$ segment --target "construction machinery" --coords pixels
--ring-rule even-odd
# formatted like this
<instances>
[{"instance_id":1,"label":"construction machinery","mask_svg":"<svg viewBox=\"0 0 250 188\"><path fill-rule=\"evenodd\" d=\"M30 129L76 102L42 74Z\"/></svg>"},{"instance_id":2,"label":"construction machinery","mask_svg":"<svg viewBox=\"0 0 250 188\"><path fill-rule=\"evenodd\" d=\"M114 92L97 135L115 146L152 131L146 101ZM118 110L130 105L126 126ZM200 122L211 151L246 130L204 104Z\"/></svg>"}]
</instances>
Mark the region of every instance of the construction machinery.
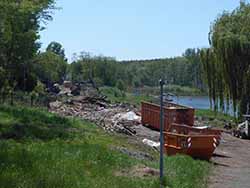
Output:
<instances>
[{"instance_id":1,"label":"construction machinery","mask_svg":"<svg viewBox=\"0 0 250 188\"><path fill-rule=\"evenodd\" d=\"M236 130L233 131L233 135L240 138L245 139L250 138L250 115L243 115L243 116L245 120L245 121L239 124L238 125L236 129Z\"/></svg>"}]
</instances>

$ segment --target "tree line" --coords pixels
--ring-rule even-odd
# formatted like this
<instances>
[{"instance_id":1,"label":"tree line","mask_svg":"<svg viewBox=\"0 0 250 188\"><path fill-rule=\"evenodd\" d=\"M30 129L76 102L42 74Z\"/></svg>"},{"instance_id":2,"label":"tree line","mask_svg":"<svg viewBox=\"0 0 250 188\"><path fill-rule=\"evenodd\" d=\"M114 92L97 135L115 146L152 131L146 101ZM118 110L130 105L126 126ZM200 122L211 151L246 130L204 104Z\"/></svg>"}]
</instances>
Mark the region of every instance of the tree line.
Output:
<instances>
[{"instance_id":1,"label":"tree line","mask_svg":"<svg viewBox=\"0 0 250 188\"><path fill-rule=\"evenodd\" d=\"M200 49L187 49L183 55L179 57L160 59L147 60L125 61L116 61L115 58L110 57L98 56L92 56L88 53L83 52L77 57L73 63L69 65L69 74L72 81L77 82L85 80L90 79L94 80L98 85L117 86L122 89L134 88L138 88L146 86L158 86L158 82L160 78L167 79L168 83L182 86L186 86L198 88L202 90L206 89L202 76L202 65L200 59Z\"/></svg>"}]
</instances>

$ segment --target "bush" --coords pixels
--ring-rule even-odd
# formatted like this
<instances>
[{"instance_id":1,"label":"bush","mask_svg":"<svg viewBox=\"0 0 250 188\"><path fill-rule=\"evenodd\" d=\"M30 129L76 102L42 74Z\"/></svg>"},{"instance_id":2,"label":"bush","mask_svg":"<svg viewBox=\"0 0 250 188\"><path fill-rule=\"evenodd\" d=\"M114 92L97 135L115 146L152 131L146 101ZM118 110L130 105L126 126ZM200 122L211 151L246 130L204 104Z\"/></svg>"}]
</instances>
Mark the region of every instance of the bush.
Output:
<instances>
[{"instance_id":1,"label":"bush","mask_svg":"<svg viewBox=\"0 0 250 188\"><path fill-rule=\"evenodd\" d=\"M125 84L122 80L118 80L116 84L116 86L119 90L124 91L126 90Z\"/></svg>"}]
</instances>

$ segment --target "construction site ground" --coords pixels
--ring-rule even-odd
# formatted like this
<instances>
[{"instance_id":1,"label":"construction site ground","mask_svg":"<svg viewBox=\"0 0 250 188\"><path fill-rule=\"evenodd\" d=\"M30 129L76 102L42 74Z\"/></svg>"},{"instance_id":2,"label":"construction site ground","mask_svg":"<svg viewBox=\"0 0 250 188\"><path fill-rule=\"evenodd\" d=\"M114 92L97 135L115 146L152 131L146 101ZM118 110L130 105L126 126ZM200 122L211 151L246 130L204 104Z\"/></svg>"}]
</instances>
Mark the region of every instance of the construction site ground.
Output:
<instances>
[{"instance_id":1,"label":"construction site ground","mask_svg":"<svg viewBox=\"0 0 250 188\"><path fill-rule=\"evenodd\" d=\"M250 188L250 165L249 161L250 153L250 140L245 140L234 137L227 133L223 133L223 138L220 146L216 149L215 154L211 160L211 162L213 165L211 175L209 179L208 188Z\"/></svg>"},{"instance_id":2,"label":"construction site ground","mask_svg":"<svg viewBox=\"0 0 250 188\"><path fill-rule=\"evenodd\" d=\"M140 110L134 106L129 104L111 104L101 95L95 91L93 95L92 89L86 93L82 94L79 96L73 96L65 100L58 100L50 103L50 111L65 116L69 116L81 118L92 122L106 131L114 134L118 133L122 136L128 137L128 141L138 146L138 151L132 151L128 148L115 148L136 158L158 160L154 157L158 155L158 147L150 147L148 143L143 142L143 140L151 141L154 143L159 142L159 132L150 129L141 125L140 120ZM244 140L234 137L228 133L223 133L221 142L219 146L215 151L214 155L210 161L211 165L211 172L208 179L208 188L250 188L250 165L249 161L250 153L250 140ZM205 120L199 117L195 121L195 126L213 125L215 124L213 120ZM220 123L224 124L227 123L223 121ZM66 90L65 87L62 91Z\"/></svg>"}]
</instances>

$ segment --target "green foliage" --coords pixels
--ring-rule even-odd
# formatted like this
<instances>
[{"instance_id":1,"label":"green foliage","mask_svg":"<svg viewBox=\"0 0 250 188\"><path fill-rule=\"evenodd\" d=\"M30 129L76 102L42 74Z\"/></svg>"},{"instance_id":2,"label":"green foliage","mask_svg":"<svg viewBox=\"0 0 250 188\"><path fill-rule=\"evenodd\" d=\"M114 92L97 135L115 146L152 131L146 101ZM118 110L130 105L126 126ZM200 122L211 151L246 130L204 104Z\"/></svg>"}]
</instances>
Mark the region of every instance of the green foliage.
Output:
<instances>
[{"instance_id":1,"label":"green foliage","mask_svg":"<svg viewBox=\"0 0 250 188\"><path fill-rule=\"evenodd\" d=\"M35 65L36 76L37 75L40 81L47 85L48 85L55 83L59 83L63 81L66 76L67 67L67 63L65 62L63 58L54 53L50 51L39 54L36 58Z\"/></svg>"},{"instance_id":2,"label":"green foliage","mask_svg":"<svg viewBox=\"0 0 250 188\"><path fill-rule=\"evenodd\" d=\"M43 95L46 94L45 91L46 93L45 89L45 85L39 81L38 81L36 86L33 91L39 95Z\"/></svg>"},{"instance_id":3,"label":"green foliage","mask_svg":"<svg viewBox=\"0 0 250 188\"><path fill-rule=\"evenodd\" d=\"M13 0L1 0L0 5L0 60L1 64L0 65L6 72L6 79L8 79L9 83L13 88L13 83L17 83L17 88L27 91L31 91L35 85L36 81L36 78L33 73L32 61L37 52L40 44L36 41L40 38L38 33L42 28L40 22L45 22L51 19L50 12L54 5L54 0L43 0L37 1L23 0L17 2Z\"/></svg>"},{"instance_id":4,"label":"green foliage","mask_svg":"<svg viewBox=\"0 0 250 188\"><path fill-rule=\"evenodd\" d=\"M188 49L182 57L171 58L167 59L161 59L138 61L117 61L113 58L106 57L100 56L92 56L88 53L83 53L70 65L70 69L71 75L73 81L82 81L90 79L98 80L102 80L102 84L108 86L116 86L121 90L125 90L131 88L138 88L146 86L158 86L158 82L160 78L164 78L172 84L183 86L195 87L201 90L205 90L206 88L202 80L202 75L200 57L199 59L200 50L196 49Z\"/></svg>"},{"instance_id":5,"label":"green foliage","mask_svg":"<svg viewBox=\"0 0 250 188\"><path fill-rule=\"evenodd\" d=\"M124 82L122 80L118 80L116 84L116 86L119 90L124 91L126 90Z\"/></svg>"},{"instance_id":6,"label":"green foliage","mask_svg":"<svg viewBox=\"0 0 250 188\"><path fill-rule=\"evenodd\" d=\"M133 104L134 105L139 106L141 105L141 101L151 101L154 99L148 95L135 95L130 93L126 93L122 91L117 88L111 87L101 87L100 90L104 95L108 97L108 99L112 102L120 103L120 102Z\"/></svg>"},{"instance_id":7,"label":"green foliage","mask_svg":"<svg viewBox=\"0 0 250 188\"><path fill-rule=\"evenodd\" d=\"M34 104L35 100L41 99L43 97L48 97L46 95L45 85L39 81L38 81L36 86L30 94L30 99L31 101L30 102L32 107Z\"/></svg>"},{"instance_id":8,"label":"green foliage","mask_svg":"<svg viewBox=\"0 0 250 188\"><path fill-rule=\"evenodd\" d=\"M0 68L0 90L2 88L6 79L5 76L6 72L5 71L1 66Z\"/></svg>"},{"instance_id":9,"label":"green foliage","mask_svg":"<svg viewBox=\"0 0 250 188\"><path fill-rule=\"evenodd\" d=\"M170 93L175 95L176 96L206 96L207 94L206 92L202 92L202 91L196 88L192 88L190 87L177 85L167 84L164 88L164 92L166 93ZM159 87L151 87L145 86L145 87L137 89L136 91L130 91L133 92L137 92L139 96L140 95L160 95L160 91Z\"/></svg>"},{"instance_id":10,"label":"green foliage","mask_svg":"<svg viewBox=\"0 0 250 188\"><path fill-rule=\"evenodd\" d=\"M111 148L117 146L126 146L137 151L144 148L138 148L129 141L122 137L112 136L97 128L92 124L74 119L63 118L50 113L32 108L31 109L1 106L0 111L1 118L0 121L0 149L0 187L3 188L21 188L30 188L41 187L48 188L91 187L102 188L119 187L124 188L128 187L135 188L154 188L159 187L159 182L158 177L152 177L146 178L142 177L120 176L116 175L117 173L125 170L129 171L134 166L143 164L148 166L158 168L158 161L136 160ZM208 172L208 163L195 160L189 157L183 156L167 157L165 160L166 184L170 187L177 188L182 187L193 188L204 187L205 177ZM6 138L2 136L7 132L16 134L17 124L21 124L24 126L33 126L30 131L26 130L19 134L19 137Z\"/></svg>"},{"instance_id":11,"label":"green foliage","mask_svg":"<svg viewBox=\"0 0 250 188\"><path fill-rule=\"evenodd\" d=\"M83 52L82 52L78 59L70 65L71 79L75 82L90 80L101 80L103 85L111 86L115 86L116 84L117 75L119 74L119 69L121 68L116 62L113 58L107 57L95 56L91 57L89 53Z\"/></svg>"},{"instance_id":12,"label":"green foliage","mask_svg":"<svg viewBox=\"0 0 250 188\"><path fill-rule=\"evenodd\" d=\"M115 87L109 87L105 86L100 88L101 93L102 93L106 96L113 101L113 99L118 98L123 98L125 97L124 92Z\"/></svg>"},{"instance_id":13,"label":"green foliage","mask_svg":"<svg viewBox=\"0 0 250 188\"><path fill-rule=\"evenodd\" d=\"M207 118L213 120L215 119L223 121L234 121L235 119L235 118L227 114L221 113L222 112L217 112L210 110L199 109L195 110L195 115L198 117ZM225 125L224 123L223 126Z\"/></svg>"},{"instance_id":14,"label":"green foliage","mask_svg":"<svg viewBox=\"0 0 250 188\"><path fill-rule=\"evenodd\" d=\"M10 85L8 80L4 79L3 82L3 83L0 90L1 100L2 103L5 103L7 98L10 98L11 100L11 104L13 104L13 96L15 87L15 83L12 85Z\"/></svg>"},{"instance_id":15,"label":"green foliage","mask_svg":"<svg viewBox=\"0 0 250 188\"><path fill-rule=\"evenodd\" d=\"M52 52L56 54L66 61L67 61L65 58L65 51L60 43L56 42L51 42L46 49L47 52Z\"/></svg>"},{"instance_id":16,"label":"green foliage","mask_svg":"<svg viewBox=\"0 0 250 188\"><path fill-rule=\"evenodd\" d=\"M211 45L210 49L204 49L201 55L203 62L208 84L210 96L216 105L219 100L223 110L224 100L232 100L234 105L234 111L237 111L237 105L241 105L239 112L241 113L246 113L248 103L250 104L249 92L250 84L249 80L250 70L249 62L250 54L250 38L249 34L250 30L249 25L250 20L249 16L250 10L250 4L246 3L242 1L239 7L231 12L224 12L220 17L216 19L211 29L209 37Z\"/></svg>"}]
</instances>

